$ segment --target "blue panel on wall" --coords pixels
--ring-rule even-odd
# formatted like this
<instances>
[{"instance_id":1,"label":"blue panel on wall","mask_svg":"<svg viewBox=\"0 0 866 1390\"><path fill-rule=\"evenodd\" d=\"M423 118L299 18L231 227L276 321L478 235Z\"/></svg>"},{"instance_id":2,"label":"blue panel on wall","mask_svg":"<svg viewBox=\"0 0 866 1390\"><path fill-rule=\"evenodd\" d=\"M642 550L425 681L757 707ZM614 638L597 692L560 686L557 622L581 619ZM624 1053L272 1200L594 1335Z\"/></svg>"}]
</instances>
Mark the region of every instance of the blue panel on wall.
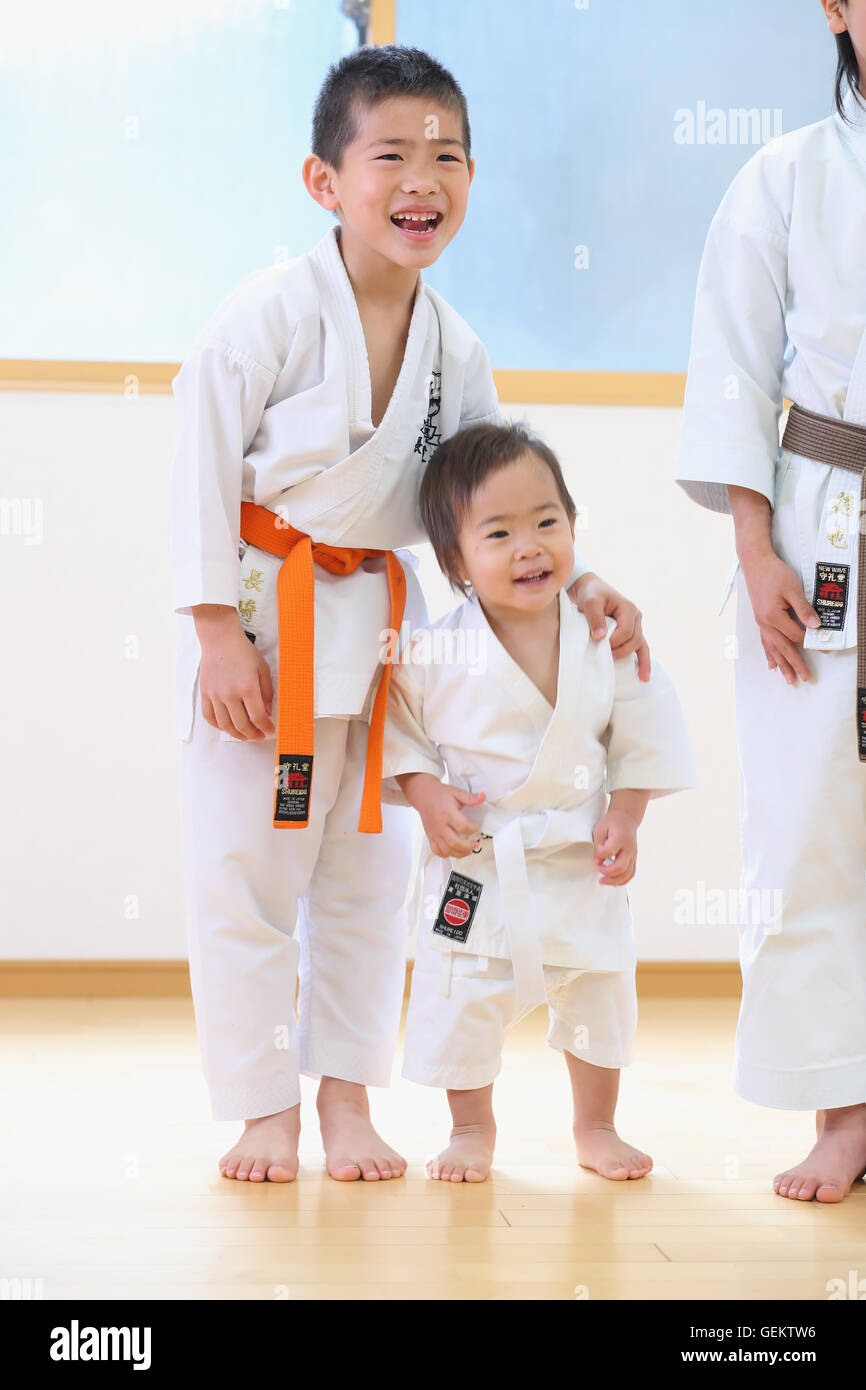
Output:
<instances>
[{"instance_id":1,"label":"blue panel on wall","mask_svg":"<svg viewBox=\"0 0 866 1390\"><path fill-rule=\"evenodd\" d=\"M179 360L222 297L250 270L308 250L333 223L302 187L300 169L309 148L312 106L329 63L353 47L358 36L335 0L153 0L140 6L93 0L77 5L50 0L5 26L0 49L0 124L6 135L0 155L0 194L4 207L4 253L0 270L0 357L167 361Z\"/></svg>"},{"instance_id":2,"label":"blue panel on wall","mask_svg":"<svg viewBox=\"0 0 866 1390\"><path fill-rule=\"evenodd\" d=\"M729 109L764 109L765 134L772 134L779 110L784 132L826 117L831 112L836 51L818 2L792 4L790 0L737 0L686 6L676 0L535 0L531 3L398 0L398 42L425 48L452 71L467 95L477 167L465 226L427 277L493 347L494 364L500 367L632 371L682 371L686 368L696 275L708 224L732 176L761 143L731 143ZM695 143L677 143L675 131L688 135L687 119L677 111L693 113ZM724 127L710 118L713 108L725 110ZM707 134L728 136L729 143L706 143Z\"/></svg>"},{"instance_id":3,"label":"blue panel on wall","mask_svg":"<svg viewBox=\"0 0 866 1390\"><path fill-rule=\"evenodd\" d=\"M835 51L818 3L742 0L686 8L672 0L532 0L398 0L398 41L425 47L452 69L468 95L477 167L465 226L428 276L490 345L494 366L596 370L684 370L695 280L705 230L729 180L758 144L675 140L686 111L698 123L710 109L757 108L789 130L830 113ZM250 270L309 249L332 223L304 191L299 170L309 147L312 104L329 62L353 47L357 37L336 0L154 0L142 7L97 0L75 5L46 0L7 25L0 54L0 119L8 137L0 154L5 252L0 270L0 353L2 357L166 361L180 360L220 299Z\"/></svg>"}]
</instances>

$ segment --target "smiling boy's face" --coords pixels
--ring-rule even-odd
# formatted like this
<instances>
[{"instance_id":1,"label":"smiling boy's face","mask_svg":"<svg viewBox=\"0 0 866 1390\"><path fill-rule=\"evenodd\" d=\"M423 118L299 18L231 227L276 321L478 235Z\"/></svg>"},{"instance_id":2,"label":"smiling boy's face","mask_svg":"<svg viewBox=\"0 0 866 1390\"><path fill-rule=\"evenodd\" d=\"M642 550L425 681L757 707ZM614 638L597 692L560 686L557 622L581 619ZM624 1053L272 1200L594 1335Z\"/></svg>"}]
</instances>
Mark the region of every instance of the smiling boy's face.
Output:
<instances>
[{"instance_id":1,"label":"smiling boy's face","mask_svg":"<svg viewBox=\"0 0 866 1390\"><path fill-rule=\"evenodd\" d=\"M345 149L339 172L310 155L305 168L305 182L317 201L340 216L344 245L363 247L406 269L422 269L434 263L463 223L475 161L467 161L462 142L462 123L458 113L424 97L394 97L369 106L360 105L356 112L357 138Z\"/></svg>"}]
</instances>

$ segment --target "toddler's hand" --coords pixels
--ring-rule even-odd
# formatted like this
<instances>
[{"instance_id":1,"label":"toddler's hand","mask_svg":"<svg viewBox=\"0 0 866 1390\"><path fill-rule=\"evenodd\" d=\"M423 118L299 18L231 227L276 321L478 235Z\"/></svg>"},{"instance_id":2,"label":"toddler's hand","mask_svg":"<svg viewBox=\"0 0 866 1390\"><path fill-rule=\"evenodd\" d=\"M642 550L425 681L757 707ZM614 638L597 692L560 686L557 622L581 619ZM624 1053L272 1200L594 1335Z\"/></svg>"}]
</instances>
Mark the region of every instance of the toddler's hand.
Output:
<instances>
[{"instance_id":1,"label":"toddler's hand","mask_svg":"<svg viewBox=\"0 0 866 1390\"><path fill-rule=\"evenodd\" d=\"M422 776L413 790L412 803L419 812L431 850L439 857L463 857L472 853L479 843L476 824L462 813L462 806L478 805L486 797L484 792L473 794L458 787L443 783L431 776Z\"/></svg>"},{"instance_id":2,"label":"toddler's hand","mask_svg":"<svg viewBox=\"0 0 866 1390\"><path fill-rule=\"evenodd\" d=\"M594 827L593 842L595 853L594 864L601 874L598 883L611 886L622 886L634 877L637 854L637 826L632 817L621 811L609 810ZM614 861L606 864L605 859Z\"/></svg>"}]
</instances>

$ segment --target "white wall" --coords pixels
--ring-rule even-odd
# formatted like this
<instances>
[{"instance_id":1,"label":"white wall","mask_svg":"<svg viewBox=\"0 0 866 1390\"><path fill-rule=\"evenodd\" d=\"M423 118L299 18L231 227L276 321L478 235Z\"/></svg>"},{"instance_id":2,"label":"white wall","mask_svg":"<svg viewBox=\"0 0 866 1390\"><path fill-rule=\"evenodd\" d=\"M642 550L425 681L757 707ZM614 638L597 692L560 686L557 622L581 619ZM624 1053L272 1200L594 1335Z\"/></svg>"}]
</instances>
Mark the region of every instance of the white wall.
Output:
<instances>
[{"instance_id":1,"label":"white wall","mask_svg":"<svg viewBox=\"0 0 866 1390\"><path fill-rule=\"evenodd\" d=\"M2 846L0 958L179 958L186 957L173 680L174 634L168 547L168 483L176 428L175 405L170 395L133 399L92 394L0 393L2 450L0 555L5 599ZM701 787L651 805L641 834L639 875L631 891L641 959L735 959L735 927L675 926L674 893L737 889L737 754L733 734L732 665L724 646L734 624L734 600L720 619L715 615L731 552L730 522L697 509L671 481L681 414L677 410L508 406L509 415L526 419L559 452L573 496L590 523L577 542L595 568L642 606L653 651L675 679L693 734ZM433 617L453 602L426 546L422 574Z\"/></svg>"}]
</instances>

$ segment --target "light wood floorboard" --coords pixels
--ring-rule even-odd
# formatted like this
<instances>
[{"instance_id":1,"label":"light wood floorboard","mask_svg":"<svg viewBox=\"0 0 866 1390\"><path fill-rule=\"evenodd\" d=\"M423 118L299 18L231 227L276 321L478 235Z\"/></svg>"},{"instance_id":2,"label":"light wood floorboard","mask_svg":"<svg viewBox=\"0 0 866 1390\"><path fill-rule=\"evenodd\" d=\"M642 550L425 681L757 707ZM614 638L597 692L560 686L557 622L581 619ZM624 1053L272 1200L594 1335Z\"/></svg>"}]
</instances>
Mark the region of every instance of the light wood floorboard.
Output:
<instances>
[{"instance_id":1,"label":"light wood floorboard","mask_svg":"<svg viewBox=\"0 0 866 1390\"><path fill-rule=\"evenodd\" d=\"M495 1173L486 1185L448 1185L427 1181L422 1164L446 1140L448 1123L443 1095L397 1079L390 1091L372 1091L374 1115L385 1135L411 1159L408 1178L379 1184L337 1184L325 1176L315 1119L313 1083L305 1080L301 1178L291 1185L237 1183L220 1178L215 1164L241 1126L212 1122L198 1056L191 1005L185 999L25 998L5 999L0 1024L0 1102L4 1118L0 1174L0 1279L40 1280L44 1298L260 1300L504 1299L531 1300L826 1299L829 1279L866 1278L866 1183L838 1207L789 1202L772 1194L771 1175L804 1155L813 1140L811 1116L762 1109L739 1100L729 1087L736 1000L651 998L642 1002L636 1063L623 1074L619 1119L620 1132L655 1156L654 1174L635 1183L610 1183L577 1167L571 1142L568 1086L562 1058L544 1046L545 1017L540 1011L510 1034L495 1102L500 1135Z\"/></svg>"}]
</instances>

